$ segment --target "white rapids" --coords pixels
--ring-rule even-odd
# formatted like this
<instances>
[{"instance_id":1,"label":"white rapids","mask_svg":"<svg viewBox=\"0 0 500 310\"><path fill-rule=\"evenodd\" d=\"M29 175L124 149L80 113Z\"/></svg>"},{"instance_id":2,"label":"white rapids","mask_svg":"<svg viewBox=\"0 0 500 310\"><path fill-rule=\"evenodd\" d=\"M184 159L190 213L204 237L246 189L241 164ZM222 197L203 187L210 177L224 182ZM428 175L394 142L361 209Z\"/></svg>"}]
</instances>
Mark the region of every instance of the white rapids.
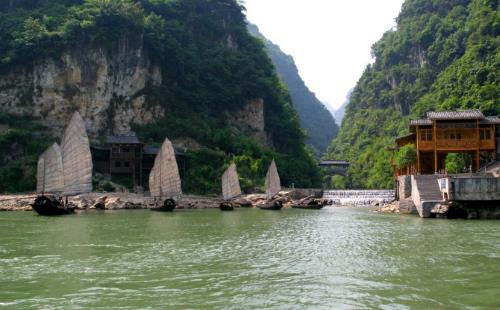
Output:
<instances>
[{"instance_id":1,"label":"white rapids","mask_svg":"<svg viewBox=\"0 0 500 310\"><path fill-rule=\"evenodd\" d=\"M377 203L387 203L393 201L395 198L395 194L394 190L326 190L323 194L323 198L328 200L332 205L341 206L355 205L356 206L369 205Z\"/></svg>"}]
</instances>

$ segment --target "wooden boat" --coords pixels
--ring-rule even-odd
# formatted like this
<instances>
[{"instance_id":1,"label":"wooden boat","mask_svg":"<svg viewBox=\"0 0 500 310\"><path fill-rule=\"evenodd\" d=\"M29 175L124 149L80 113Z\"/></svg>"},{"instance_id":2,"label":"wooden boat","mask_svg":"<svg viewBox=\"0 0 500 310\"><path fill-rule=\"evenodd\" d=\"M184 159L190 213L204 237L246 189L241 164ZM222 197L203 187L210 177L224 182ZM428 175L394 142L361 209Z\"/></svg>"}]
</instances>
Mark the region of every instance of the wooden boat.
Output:
<instances>
[{"instance_id":1,"label":"wooden boat","mask_svg":"<svg viewBox=\"0 0 500 310\"><path fill-rule=\"evenodd\" d=\"M283 202L278 198L274 197L280 192L281 188L280 180L276 164L274 160L273 160L270 165L267 172L266 177L265 183L266 189L266 201L264 204L257 206L261 209L266 210L280 210L283 206Z\"/></svg>"},{"instance_id":2,"label":"wooden boat","mask_svg":"<svg viewBox=\"0 0 500 310\"><path fill-rule=\"evenodd\" d=\"M222 177L222 190L224 201L219 205L220 211L230 211L234 210L235 204L234 199L242 194L240 185L239 181L239 177L237 171L236 166L233 162L225 171Z\"/></svg>"},{"instance_id":3,"label":"wooden boat","mask_svg":"<svg viewBox=\"0 0 500 310\"><path fill-rule=\"evenodd\" d=\"M75 207L68 203L67 197L92 191L92 159L90 149L89 141L83 120L78 112L75 112L71 120L64 133L60 147L55 143L44 152L39 158L37 170L37 191L41 194L36 197L32 207L39 215L49 216L70 214L74 213ZM63 202L62 196L67 196Z\"/></svg>"},{"instance_id":4,"label":"wooden boat","mask_svg":"<svg viewBox=\"0 0 500 310\"><path fill-rule=\"evenodd\" d=\"M327 201L319 198L315 198L314 196L309 196L292 203L292 208L304 209L317 210L322 209L327 203Z\"/></svg>"},{"instance_id":5,"label":"wooden boat","mask_svg":"<svg viewBox=\"0 0 500 310\"><path fill-rule=\"evenodd\" d=\"M283 207L283 203L279 200L272 200L258 206L260 209L267 210L279 210Z\"/></svg>"},{"instance_id":6,"label":"wooden boat","mask_svg":"<svg viewBox=\"0 0 500 310\"><path fill-rule=\"evenodd\" d=\"M302 209L319 210L323 208L325 206L322 204L316 204L304 205L298 204L296 205L292 204L292 208Z\"/></svg>"},{"instance_id":7,"label":"wooden boat","mask_svg":"<svg viewBox=\"0 0 500 310\"><path fill-rule=\"evenodd\" d=\"M178 167L175 156L175 152L172 144L168 138L166 138L156 158L149 177L149 188L154 200L154 207L150 210L157 211L163 211L170 212L174 210L177 204L175 198L182 195L181 182Z\"/></svg>"},{"instance_id":8,"label":"wooden boat","mask_svg":"<svg viewBox=\"0 0 500 310\"><path fill-rule=\"evenodd\" d=\"M32 204L33 209L40 215L45 216L52 216L72 214L75 213L75 207L71 205L66 204L60 199L54 196L50 195L40 195L35 198L35 202Z\"/></svg>"},{"instance_id":9,"label":"wooden boat","mask_svg":"<svg viewBox=\"0 0 500 310\"><path fill-rule=\"evenodd\" d=\"M174 199L170 198L163 200L163 204L160 206L155 206L157 207L150 209L153 211L159 211L166 212L170 212L174 210L176 206L176 203Z\"/></svg>"}]
</instances>

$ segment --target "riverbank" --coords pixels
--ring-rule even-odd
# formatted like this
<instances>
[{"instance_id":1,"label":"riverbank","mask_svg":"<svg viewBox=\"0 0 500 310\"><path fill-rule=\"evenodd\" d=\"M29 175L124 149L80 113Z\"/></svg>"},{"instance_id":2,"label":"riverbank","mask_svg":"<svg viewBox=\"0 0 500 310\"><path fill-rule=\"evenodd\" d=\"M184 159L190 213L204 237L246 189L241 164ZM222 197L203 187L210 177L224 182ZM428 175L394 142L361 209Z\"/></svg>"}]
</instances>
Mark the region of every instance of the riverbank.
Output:
<instances>
[{"instance_id":1,"label":"riverbank","mask_svg":"<svg viewBox=\"0 0 500 310\"><path fill-rule=\"evenodd\" d=\"M68 202L74 205L77 210L81 210L102 208L109 210L149 209L154 207L154 202L153 198L141 194L125 193L90 193L67 198ZM213 209L218 208L223 201L222 197L214 196L182 195L177 201L176 209ZM31 205L36 197L36 194L20 194L18 195L0 195L0 211L32 211ZM244 205L251 207L257 207L265 202L266 198L265 194L247 194L236 200L237 204ZM283 202L285 208L291 207L292 200L290 191L283 191L278 194Z\"/></svg>"}]
</instances>

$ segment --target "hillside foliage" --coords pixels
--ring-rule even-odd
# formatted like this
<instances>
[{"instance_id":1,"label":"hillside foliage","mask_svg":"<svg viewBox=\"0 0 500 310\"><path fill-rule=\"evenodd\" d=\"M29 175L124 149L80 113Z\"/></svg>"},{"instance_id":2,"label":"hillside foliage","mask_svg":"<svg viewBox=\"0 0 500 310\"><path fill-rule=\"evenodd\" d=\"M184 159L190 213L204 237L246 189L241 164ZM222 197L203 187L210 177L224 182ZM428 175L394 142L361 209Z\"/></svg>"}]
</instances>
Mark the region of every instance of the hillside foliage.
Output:
<instances>
[{"instance_id":1,"label":"hillside foliage","mask_svg":"<svg viewBox=\"0 0 500 310\"><path fill-rule=\"evenodd\" d=\"M197 193L220 192L220 177L225 167L233 160L240 164L241 178L246 190L261 186L268 163L275 157L283 184L308 187L320 185L321 176L311 152L305 146L305 134L300 127L299 119L292 105L288 91L279 79L262 43L247 32L243 7L235 0L20 0L16 1L2 1L0 8L0 70L5 70L16 65L23 65L48 57L56 57L65 49L83 44L103 47L110 53L116 52L117 41L124 36L141 34L149 57L162 68L162 85L157 87L150 86L144 93L147 103L161 105L167 112L165 117L154 124L134 128L145 142L159 145L167 135L171 139L186 137L193 138L203 146L200 150L188 151L188 169L183 183L184 191ZM264 98L265 129L272 142L272 146L263 146L247 136L229 127L225 120L224 113L239 109L249 101L257 98ZM12 188L23 191L27 187Z\"/></svg>"},{"instance_id":2,"label":"hillside foliage","mask_svg":"<svg viewBox=\"0 0 500 310\"><path fill-rule=\"evenodd\" d=\"M385 33L381 40L373 45L372 52L375 62L367 67L353 91L339 135L331 144L327 156L331 158L345 159L351 161L349 185L353 187L390 187L394 184L391 177L390 160L394 154L386 148L394 145L394 138L408 132L408 119L424 117L427 111L434 111L477 108L487 115L500 115L500 28L500 14L497 0L406 0L397 19L397 28Z\"/></svg>"}]
</instances>

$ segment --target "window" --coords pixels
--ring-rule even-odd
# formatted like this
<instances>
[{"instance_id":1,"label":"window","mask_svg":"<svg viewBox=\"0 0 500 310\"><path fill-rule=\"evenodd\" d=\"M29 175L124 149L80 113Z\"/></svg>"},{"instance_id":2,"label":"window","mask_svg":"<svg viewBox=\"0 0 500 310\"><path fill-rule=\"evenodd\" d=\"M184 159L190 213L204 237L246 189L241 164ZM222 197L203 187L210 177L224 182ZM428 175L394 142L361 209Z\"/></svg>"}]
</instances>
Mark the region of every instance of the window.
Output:
<instances>
[{"instance_id":1,"label":"window","mask_svg":"<svg viewBox=\"0 0 500 310\"><path fill-rule=\"evenodd\" d=\"M432 141L432 130L430 129L423 129L425 130L421 130L421 140L424 141Z\"/></svg>"},{"instance_id":2,"label":"window","mask_svg":"<svg viewBox=\"0 0 500 310\"><path fill-rule=\"evenodd\" d=\"M462 138L462 133L457 131L452 131L446 134L445 135L445 139L456 140L461 140Z\"/></svg>"},{"instance_id":3,"label":"window","mask_svg":"<svg viewBox=\"0 0 500 310\"><path fill-rule=\"evenodd\" d=\"M479 132L480 134L480 140L490 140L491 138L491 133L490 129L482 128L481 128Z\"/></svg>"},{"instance_id":4,"label":"window","mask_svg":"<svg viewBox=\"0 0 500 310\"><path fill-rule=\"evenodd\" d=\"M112 149L112 153L119 153L119 148L115 146L113 146Z\"/></svg>"},{"instance_id":5,"label":"window","mask_svg":"<svg viewBox=\"0 0 500 310\"><path fill-rule=\"evenodd\" d=\"M129 168L130 166L130 162L124 162L124 167L125 167Z\"/></svg>"},{"instance_id":6,"label":"window","mask_svg":"<svg viewBox=\"0 0 500 310\"><path fill-rule=\"evenodd\" d=\"M127 147L123 147L122 150L123 153L127 153L130 152L129 148Z\"/></svg>"},{"instance_id":7,"label":"window","mask_svg":"<svg viewBox=\"0 0 500 310\"><path fill-rule=\"evenodd\" d=\"M118 168L122 167L121 166L121 162L117 161L115 163L115 167Z\"/></svg>"}]
</instances>

